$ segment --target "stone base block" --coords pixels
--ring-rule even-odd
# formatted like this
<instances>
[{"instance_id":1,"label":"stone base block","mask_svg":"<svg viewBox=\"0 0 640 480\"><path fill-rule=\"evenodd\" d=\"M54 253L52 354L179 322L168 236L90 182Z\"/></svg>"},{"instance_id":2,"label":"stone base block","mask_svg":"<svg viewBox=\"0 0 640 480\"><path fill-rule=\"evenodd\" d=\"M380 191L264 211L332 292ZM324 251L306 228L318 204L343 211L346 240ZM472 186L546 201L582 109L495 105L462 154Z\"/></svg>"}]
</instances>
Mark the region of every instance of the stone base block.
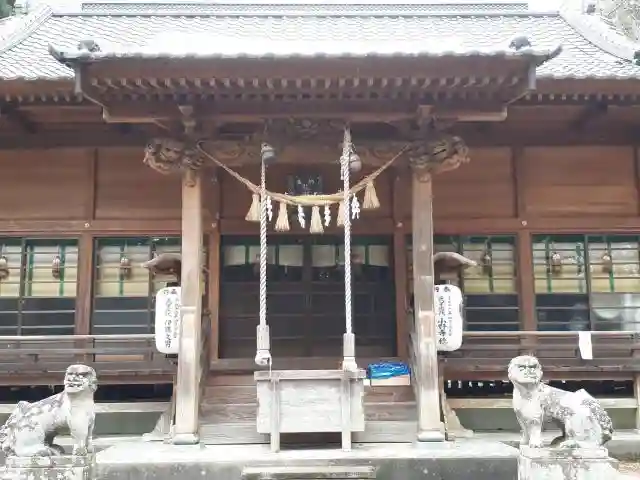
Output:
<instances>
[{"instance_id":1,"label":"stone base block","mask_svg":"<svg viewBox=\"0 0 640 480\"><path fill-rule=\"evenodd\" d=\"M518 450L497 442L468 440L456 442L444 442L355 444L350 452L343 452L339 447L288 449L276 453L271 452L268 445L233 445L181 446L152 442L144 442L116 445L97 454L96 478L103 480L257 480L261 479L282 480L358 480L430 480L512 480L516 479Z\"/></svg>"},{"instance_id":2,"label":"stone base block","mask_svg":"<svg viewBox=\"0 0 640 480\"><path fill-rule=\"evenodd\" d=\"M611 480L618 475L617 467L618 462L608 456L607 448L596 448L592 449L582 448L571 449L553 448L539 448L521 447L518 462L518 480Z\"/></svg>"},{"instance_id":3,"label":"stone base block","mask_svg":"<svg viewBox=\"0 0 640 480\"><path fill-rule=\"evenodd\" d=\"M1 476L2 480L93 480L94 464L94 457L72 456L40 457L19 457L11 456L6 459Z\"/></svg>"}]
</instances>

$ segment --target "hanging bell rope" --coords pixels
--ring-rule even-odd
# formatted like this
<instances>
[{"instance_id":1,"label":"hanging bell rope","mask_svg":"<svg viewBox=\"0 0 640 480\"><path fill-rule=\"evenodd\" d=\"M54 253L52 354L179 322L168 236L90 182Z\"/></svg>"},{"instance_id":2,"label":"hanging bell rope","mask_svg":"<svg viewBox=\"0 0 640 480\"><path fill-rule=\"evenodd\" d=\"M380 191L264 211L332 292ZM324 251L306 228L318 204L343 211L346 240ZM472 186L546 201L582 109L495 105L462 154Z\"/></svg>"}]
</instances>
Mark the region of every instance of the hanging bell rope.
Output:
<instances>
[{"instance_id":1,"label":"hanging bell rope","mask_svg":"<svg viewBox=\"0 0 640 480\"><path fill-rule=\"evenodd\" d=\"M260 278L259 291L259 322L256 339L257 343L255 363L260 366L271 366L270 341L269 327L267 323L267 224L268 216L266 186L266 169L265 162L261 161L260 205L259 211L260 231L259 273Z\"/></svg>"},{"instance_id":2,"label":"hanging bell rope","mask_svg":"<svg viewBox=\"0 0 640 480\"><path fill-rule=\"evenodd\" d=\"M343 184L342 198L344 230L344 274L345 296L345 332L343 336L343 356L342 369L346 372L357 372L358 368L355 358L355 336L353 333L352 310L351 239L351 225L350 204L351 198L350 177L349 165L353 151L351 140L351 132L347 125L344 130L343 149L340 161Z\"/></svg>"}]
</instances>

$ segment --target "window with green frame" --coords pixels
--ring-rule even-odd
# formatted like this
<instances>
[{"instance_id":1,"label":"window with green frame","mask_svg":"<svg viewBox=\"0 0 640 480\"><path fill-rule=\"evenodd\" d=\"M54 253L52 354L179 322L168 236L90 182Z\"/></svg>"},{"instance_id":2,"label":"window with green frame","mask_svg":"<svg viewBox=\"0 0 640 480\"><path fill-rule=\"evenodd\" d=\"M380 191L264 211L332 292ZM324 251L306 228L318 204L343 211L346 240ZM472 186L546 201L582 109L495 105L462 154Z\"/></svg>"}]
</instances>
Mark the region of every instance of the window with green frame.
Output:
<instances>
[{"instance_id":1,"label":"window with green frame","mask_svg":"<svg viewBox=\"0 0 640 480\"><path fill-rule=\"evenodd\" d=\"M129 334L152 333L154 328L155 293L169 283L177 280L172 276L151 275L148 270L142 267L143 263L162 253L181 253L181 237L126 237L124 238L104 238L96 239L94 266L94 298L91 328L93 334Z\"/></svg>"},{"instance_id":2,"label":"window with green frame","mask_svg":"<svg viewBox=\"0 0 640 480\"><path fill-rule=\"evenodd\" d=\"M533 240L533 256L538 330L579 330L640 330L640 236L630 235L534 235Z\"/></svg>"},{"instance_id":3,"label":"window with green frame","mask_svg":"<svg viewBox=\"0 0 640 480\"><path fill-rule=\"evenodd\" d=\"M465 298L465 331L514 331L519 329L519 310L515 260L515 237L506 235L502 236L449 236L435 235L434 240L434 252L456 252L476 262L478 266L469 268L459 273L445 273L435 280L438 284L448 283L460 286ZM411 240L409 236L408 260L411 264ZM409 272L409 284L412 285L412 274Z\"/></svg>"},{"instance_id":4,"label":"window with green frame","mask_svg":"<svg viewBox=\"0 0 640 480\"><path fill-rule=\"evenodd\" d=\"M76 239L39 239L1 238L0 243L0 335L70 335L74 333L74 323L77 283L78 245Z\"/></svg>"}]
</instances>

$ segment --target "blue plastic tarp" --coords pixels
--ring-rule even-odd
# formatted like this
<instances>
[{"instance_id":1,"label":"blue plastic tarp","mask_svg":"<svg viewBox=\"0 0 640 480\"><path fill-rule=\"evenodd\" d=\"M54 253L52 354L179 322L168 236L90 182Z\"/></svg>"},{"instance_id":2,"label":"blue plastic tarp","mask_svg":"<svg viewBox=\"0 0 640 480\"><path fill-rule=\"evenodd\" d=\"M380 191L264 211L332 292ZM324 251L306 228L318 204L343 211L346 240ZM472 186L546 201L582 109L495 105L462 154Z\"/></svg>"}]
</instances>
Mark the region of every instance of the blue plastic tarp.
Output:
<instances>
[{"instance_id":1,"label":"blue plastic tarp","mask_svg":"<svg viewBox=\"0 0 640 480\"><path fill-rule=\"evenodd\" d=\"M367 366L367 377L370 379L385 379L410 374L410 369L408 365L402 362L381 362L377 363L371 364Z\"/></svg>"}]
</instances>

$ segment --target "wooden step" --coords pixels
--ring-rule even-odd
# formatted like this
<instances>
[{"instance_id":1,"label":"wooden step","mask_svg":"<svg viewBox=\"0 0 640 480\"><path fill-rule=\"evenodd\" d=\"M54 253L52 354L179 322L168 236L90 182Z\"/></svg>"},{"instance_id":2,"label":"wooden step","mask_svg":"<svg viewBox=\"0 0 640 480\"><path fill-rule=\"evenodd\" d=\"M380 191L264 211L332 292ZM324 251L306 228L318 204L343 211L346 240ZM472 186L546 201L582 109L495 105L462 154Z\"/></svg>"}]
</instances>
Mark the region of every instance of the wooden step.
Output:
<instances>
[{"instance_id":1,"label":"wooden step","mask_svg":"<svg viewBox=\"0 0 640 480\"><path fill-rule=\"evenodd\" d=\"M206 386L204 390L203 401L204 404L257 404L256 389L255 383L251 385L226 385ZM411 386L379 386L373 387L367 386L365 389L365 402L383 403L386 402L407 402L414 401L414 393Z\"/></svg>"},{"instance_id":2,"label":"wooden step","mask_svg":"<svg viewBox=\"0 0 640 480\"><path fill-rule=\"evenodd\" d=\"M201 422L214 424L225 423L244 423L249 422L255 425L257 409L257 404L253 403L247 404L229 404L205 403L201 405L201 412L200 414ZM408 421L416 419L416 406L415 402L398 402L394 403L384 402L378 403L365 403L365 419L368 421Z\"/></svg>"},{"instance_id":3,"label":"wooden step","mask_svg":"<svg viewBox=\"0 0 640 480\"><path fill-rule=\"evenodd\" d=\"M269 436L257 433L255 424L247 423L227 423L225 424L203 424L200 428L200 436L203 443L210 445L237 444L269 444ZM416 437L417 425L415 421L372 421L365 423L365 432L354 432L353 441L357 443L403 443L415 441ZM283 436L283 443L287 441ZM311 435L306 435L307 439Z\"/></svg>"}]
</instances>

